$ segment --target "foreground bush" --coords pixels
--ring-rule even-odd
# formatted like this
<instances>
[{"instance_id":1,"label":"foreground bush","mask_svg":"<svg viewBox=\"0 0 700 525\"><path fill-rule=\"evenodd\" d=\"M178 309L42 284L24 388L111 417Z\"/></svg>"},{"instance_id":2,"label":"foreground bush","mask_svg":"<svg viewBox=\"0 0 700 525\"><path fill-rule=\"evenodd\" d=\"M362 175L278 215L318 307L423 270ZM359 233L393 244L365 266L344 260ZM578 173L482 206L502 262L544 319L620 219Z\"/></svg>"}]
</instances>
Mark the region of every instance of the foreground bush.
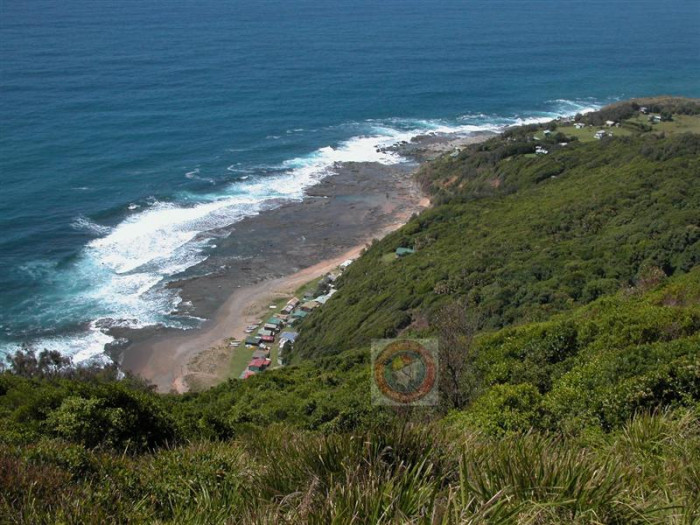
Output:
<instances>
[{"instance_id":1,"label":"foreground bush","mask_svg":"<svg viewBox=\"0 0 700 525\"><path fill-rule=\"evenodd\" d=\"M327 436L281 428L262 434L256 432L229 443L200 443L140 456L122 456L80 449L56 440L25 447L5 445L0 448L0 520L4 523L113 523L136 522L224 524L233 523L561 523L691 523L700 518L700 428L696 411L679 411L638 416L614 434L592 434L578 438L535 432L493 439L458 427L404 427L364 433Z\"/></svg>"}]
</instances>

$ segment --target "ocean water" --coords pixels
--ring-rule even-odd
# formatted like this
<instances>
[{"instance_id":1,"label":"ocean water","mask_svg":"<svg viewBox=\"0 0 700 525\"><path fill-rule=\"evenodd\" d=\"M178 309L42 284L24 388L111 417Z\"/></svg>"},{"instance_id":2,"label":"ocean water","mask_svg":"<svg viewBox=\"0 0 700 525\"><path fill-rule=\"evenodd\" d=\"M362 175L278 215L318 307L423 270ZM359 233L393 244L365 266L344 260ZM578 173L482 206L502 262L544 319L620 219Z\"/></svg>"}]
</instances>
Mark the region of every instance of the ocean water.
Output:
<instances>
[{"instance_id":1,"label":"ocean water","mask_svg":"<svg viewBox=\"0 0 700 525\"><path fill-rule=\"evenodd\" d=\"M214 246L206 232L258 212L272 198L303 199L304 189L332 173L335 161L403 162L401 158L376 149L427 131L467 132L590 110L617 99L656 94L700 95L700 4L695 0L590 0L583 2L559 0L382 0L278 0L122 1L118 2L6 0L0 10L0 354L22 343L64 351L77 361L96 357L111 339L101 328L106 318L134 327L162 323L183 328L196 325L198 320L169 315L180 299L163 284L205 259Z\"/></svg>"}]
</instances>

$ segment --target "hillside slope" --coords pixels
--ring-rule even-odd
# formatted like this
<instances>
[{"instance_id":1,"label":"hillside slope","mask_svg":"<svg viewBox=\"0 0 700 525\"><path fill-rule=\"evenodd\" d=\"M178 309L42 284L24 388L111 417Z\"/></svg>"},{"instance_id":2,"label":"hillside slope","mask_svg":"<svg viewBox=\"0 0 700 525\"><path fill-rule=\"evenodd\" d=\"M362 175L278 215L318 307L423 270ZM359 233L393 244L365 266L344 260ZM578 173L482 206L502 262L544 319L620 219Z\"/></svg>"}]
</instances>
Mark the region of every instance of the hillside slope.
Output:
<instances>
[{"instance_id":1,"label":"hillside slope","mask_svg":"<svg viewBox=\"0 0 700 525\"><path fill-rule=\"evenodd\" d=\"M295 351L297 358L315 358L366 344L373 338L392 337L404 330L423 326L440 306L457 300L483 320L483 328L495 329L517 323L542 320L555 313L586 303L644 279L646 273L659 271L668 276L687 271L700 262L700 136L693 134L660 136L648 134L607 139L592 143L571 142L543 157L511 153L532 148L533 130L519 130L520 136L498 137L455 158L443 157L422 174L441 203L411 220L406 226L374 245L346 272L333 299L304 323ZM398 246L415 248L417 253L397 259L392 254Z\"/></svg>"}]
</instances>

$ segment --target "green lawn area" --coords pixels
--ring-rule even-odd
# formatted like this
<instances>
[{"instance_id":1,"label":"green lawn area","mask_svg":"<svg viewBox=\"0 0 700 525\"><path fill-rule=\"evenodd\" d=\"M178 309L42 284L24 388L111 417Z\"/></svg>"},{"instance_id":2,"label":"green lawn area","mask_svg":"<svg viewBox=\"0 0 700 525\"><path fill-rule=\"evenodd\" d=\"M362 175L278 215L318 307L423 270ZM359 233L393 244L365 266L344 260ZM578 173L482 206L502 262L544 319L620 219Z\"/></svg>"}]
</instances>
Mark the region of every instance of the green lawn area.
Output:
<instances>
[{"instance_id":1,"label":"green lawn area","mask_svg":"<svg viewBox=\"0 0 700 525\"><path fill-rule=\"evenodd\" d=\"M299 300L303 300L304 294L308 292L314 292L317 288L319 284L323 277L319 277L312 280L303 285L296 290L295 295Z\"/></svg>"},{"instance_id":2,"label":"green lawn area","mask_svg":"<svg viewBox=\"0 0 700 525\"><path fill-rule=\"evenodd\" d=\"M279 339L277 339L277 341L272 345L270 353L271 365L269 365L273 368L280 366L278 358L279 356ZM283 331L287 330L286 329L286 328L282 330Z\"/></svg>"},{"instance_id":3,"label":"green lawn area","mask_svg":"<svg viewBox=\"0 0 700 525\"><path fill-rule=\"evenodd\" d=\"M230 362L229 369L229 377L238 378L246 368L252 357L254 349L249 349L242 344L238 348L234 348Z\"/></svg>"},{"instance_id":4,"label":"green lawn area","mask_svg":"<svg viewBox=\"0 0 700 525\"><path fill-rule=\"evenodd\" d=\"M649 115L639 114L639 115L627 120L623 122L621 127L616 127L610 128L604 127L588 126L581 129L577 129L572 125L559 126L557 130L569 136L577 137L580 142L595 142L594 134L597 130L602 129L608 131L612 131L613 136L628 136L634 134L635 130L631 126L626 128L625 123L652 125L652 132L679 133L684 133L688 132L700 134L700 116L696 115L674 115L674 120L669 122L662 122L651 124L649 121ZM545 137L542 131L541 131L535 134L535 137L541 140Z\"/></svg>"},{"instance_id":5,"label":"green lawn area","mask_svg":"<svg viewBox=\"0 0 700 525\"><path fill-rule=\"evenodd\" d=\"M592 126L588 126L581 129L577 129L572 125L567 125L563 126L560 126L556 129L568 136L575 137L582 142L593 142L597 140L594 136L598 130L604 130L608 132L612 132L613 136L628 136L632 134L632 131L623 127L617 128L618 127L609 128L605 126L600 127ZM539 132L534 136L541 139L544 137L543 132Z\"/></svg>"},{"instance_id":6,"label":"green lawn area","mask_svg":"<svg viewBox=\"0 0 700 525\"><path fill-rule=\"evenodd\" d=\"M653 131L669 133L684 133L688 132L700 134L700 116L696 115L673 115L673 121L656 123L652 125ZM641 122L649 125L648 115L642 115L628 120L635 122Z\"/></svg>"}]
</instances>

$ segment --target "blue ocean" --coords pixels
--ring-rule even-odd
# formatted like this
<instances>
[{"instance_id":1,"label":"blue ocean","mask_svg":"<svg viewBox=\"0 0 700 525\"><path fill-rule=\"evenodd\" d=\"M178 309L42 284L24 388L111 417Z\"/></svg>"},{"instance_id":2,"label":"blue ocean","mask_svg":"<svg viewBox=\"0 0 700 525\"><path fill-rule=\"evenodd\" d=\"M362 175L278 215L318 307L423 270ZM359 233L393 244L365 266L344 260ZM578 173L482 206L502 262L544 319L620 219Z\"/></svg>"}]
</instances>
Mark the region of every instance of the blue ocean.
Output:
<instances>
[{"instance_id":1,"label":"blue ocean","mask_svg":"<svg viewBox=\"0 0 700 525\"><path fill-rule=\"evenodd\" d=\"M307 187L332 174L335 161L402 162L398 157L378 152L375 148L430 131L470 132L586 111L619 99L662 93L700 97L700 3L695 0L530 0L310 0L86 1L4 0L0 6L0 350L7 353L21 343L60 350L81 361L99 355L110 338L100 327L100 319L117 319L136 327L160 323L186 327L189 321L169 316L180 298L164 284L204 260L213 248L207 233L256 213L271 199L301 199Z\"/></svg>"}]
</instances>

